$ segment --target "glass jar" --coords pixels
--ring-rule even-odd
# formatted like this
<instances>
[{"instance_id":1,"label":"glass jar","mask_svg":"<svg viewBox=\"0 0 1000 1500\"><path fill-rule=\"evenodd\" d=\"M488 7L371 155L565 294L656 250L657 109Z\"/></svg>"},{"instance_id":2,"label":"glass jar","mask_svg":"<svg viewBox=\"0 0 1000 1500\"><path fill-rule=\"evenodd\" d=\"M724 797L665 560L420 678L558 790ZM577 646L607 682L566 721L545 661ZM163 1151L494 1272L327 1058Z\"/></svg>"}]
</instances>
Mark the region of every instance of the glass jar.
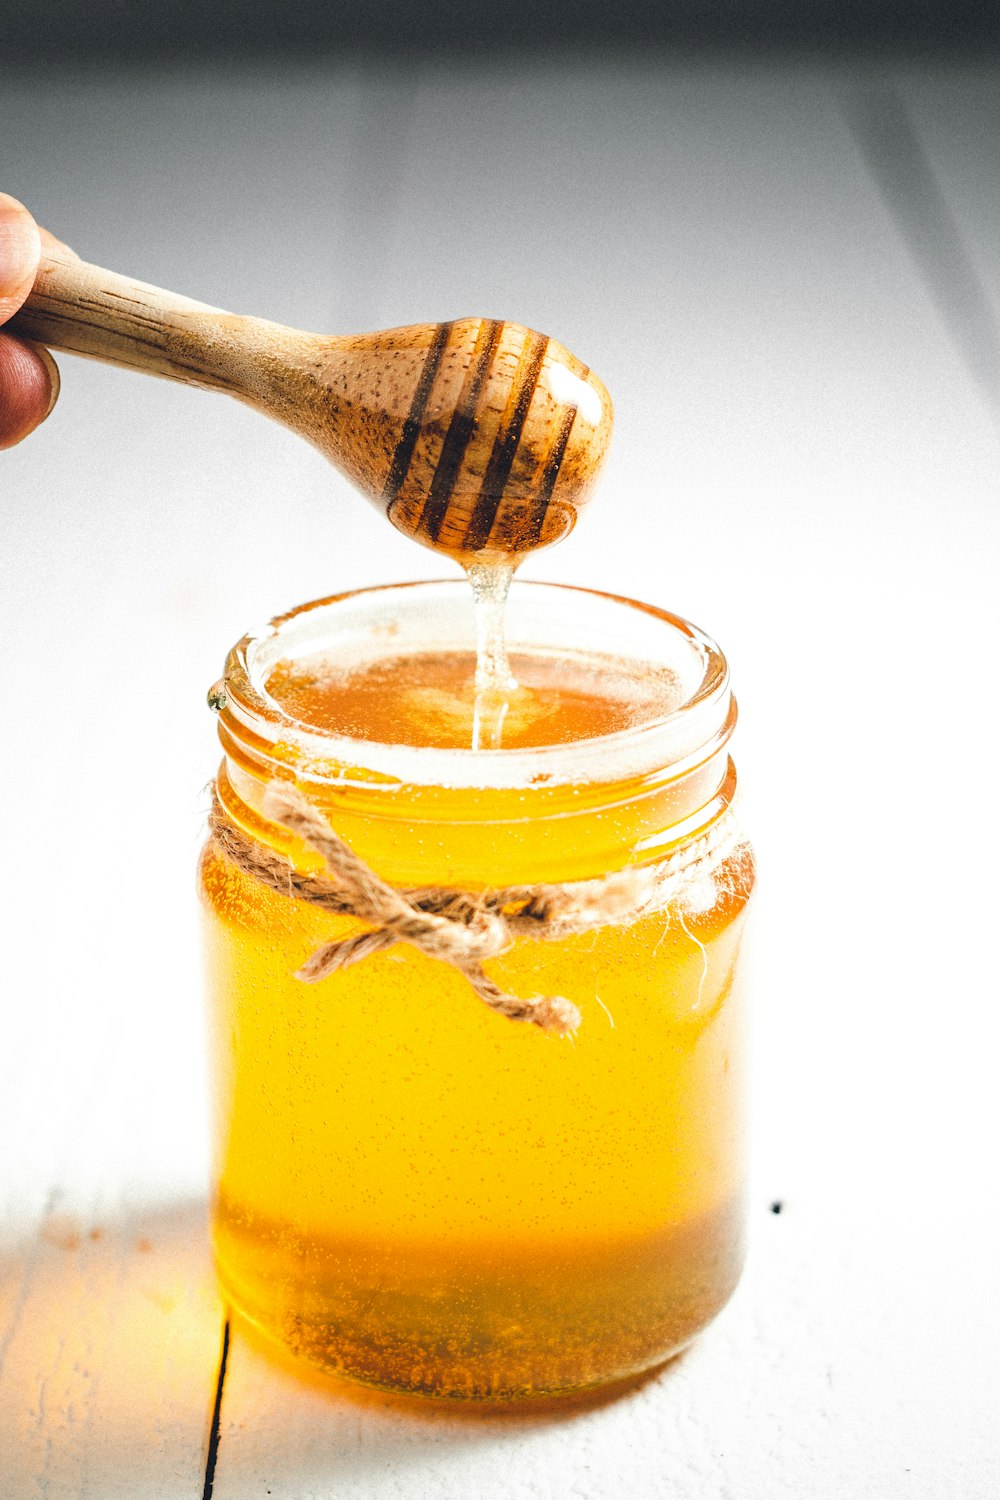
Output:
<instances>
[{"instance_id":1,"label":"glass jar","mask_svg":"<svg viewBox=\"0 0 1000 1500\"><path fill-rule=\"evenodd\" d=\"M664 611L612 596L541 584L513 584L507 626L512 652L545 659L570 681L580 660L601 656L641 699L652 674L668 696L622 729L528 749L477 750L393 742L393 727L362 740L300 712L272 684L312 661L365 665L427 652L476 649L469 587L458 581L370 589L303 606L240 641L212 693L224 755L217 782L215 828L201 859L215 1065L214 1247L223 1290L235 1310L299 1357L383 1389L495 1402L554 1395L621 1379L656 1365L682 1349L725 1304L741 1272L744 1168L744 1013L740 955L754 871L732 807L737 778L727 747L736 718L724 657L700 631ZM492 982L514 996L561 995L578 1008L579 1024L565 1037L491 1011L454 964L406 942L392 943L310 986L295 975L316 948L366 930L365 922L306 900L301 876L323 875L323 859L268 811L267 787L292 780L352 851L393 888L483 893L516 886L510 912L539 887L589 895L583 928L523 934L483 963Z\"/></svg>"}]
</instances>

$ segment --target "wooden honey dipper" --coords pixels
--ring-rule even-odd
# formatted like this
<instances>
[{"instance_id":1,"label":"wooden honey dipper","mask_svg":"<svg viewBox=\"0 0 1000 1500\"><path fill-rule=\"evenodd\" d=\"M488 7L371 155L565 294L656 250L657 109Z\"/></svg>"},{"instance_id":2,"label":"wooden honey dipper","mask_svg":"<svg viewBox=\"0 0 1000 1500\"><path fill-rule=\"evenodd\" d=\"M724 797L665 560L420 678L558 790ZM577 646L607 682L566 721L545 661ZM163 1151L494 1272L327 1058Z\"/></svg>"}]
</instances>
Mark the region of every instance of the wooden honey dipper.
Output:
<instances>
[{"instance_id":1,"label":"wooden honey dipper","mask_svg":"<svg viewBox=\"0 0 1000 1500\"><path fill-rule=\"evenodd\" d=\"M518 325L481 317L359 335L325 336L301 332L259 319L232 314L51 252L43 258L32 293L8 327L12 332L55 348L208 389L225 391L307 438L407 535L460 559L521 554L559 540L571 530L594 485L610 439L613 407L603 383L560 343Z\"/></svg>"}]
</instances>

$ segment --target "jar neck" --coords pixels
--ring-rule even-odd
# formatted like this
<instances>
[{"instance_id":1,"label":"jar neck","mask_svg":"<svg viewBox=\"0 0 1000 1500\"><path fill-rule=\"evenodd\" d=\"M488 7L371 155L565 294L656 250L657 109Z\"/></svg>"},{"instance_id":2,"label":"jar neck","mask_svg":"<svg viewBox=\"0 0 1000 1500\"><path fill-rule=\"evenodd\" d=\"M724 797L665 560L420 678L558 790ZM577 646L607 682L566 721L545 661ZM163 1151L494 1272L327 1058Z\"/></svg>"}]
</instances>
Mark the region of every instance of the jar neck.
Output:
<instances>
[{"instance_id":1,"label":"jar neck","mask_svg":"<svg viewBox=\"0 0 1000 1500\"><path fill-rule=\"evenodd\" d=\"M467 888L534 882L561 882L585 879L661 859L682 844L701 836L727 809L735 797L737 773L724 748L681 777L647 787L602 788L606 798L581 804L531 791L486 803L472 792L438 805L423 791L405 787L392 798L343 792L298 778L298 784L356 853L393 884L412 886L444 883ZM238 827L276 850L291 854L297 847L285 830L265 817L261 807L269 778L247 768L239 756L225 756L217 780L218 797L226 814Z\"/></svg>"},{"instance_id":2,"label":"jar neck","mask_svg":"<svg viewBox=\"0 0 1000 1500\"><path fill-rule=\"evenodd\" d=\"M737 718L724 661L715 647L685 622L626 600L528 584L521 589L547 591L546 610L569 609L571 620L558 628L579 627L578 615L594 601L608 621L644 609L653 617L651 632L640 618L640 637L663 642L690 676L694 688L668 718L617 734L531 752L438 752L322 736L282 714L262 690L268 665L305 640L310 647L328 635L334 642L358 621L357 601L377 597L383 616L388 596L404 618L416 600L421 635L434 627L419 595L403 589L374 590L302 608L240 644L228 658L226 676L209 697L217 709L224 757L217 788L225 813L248 834L302 861L302 850L261 812L266 786L274 778L294 779L356 853L390 882L402 885L447 884L467 888L587 879L630 866L652 862L705 831L728 808L735 791L735 775L727 748Z\"/></svg>"}]
</instances>

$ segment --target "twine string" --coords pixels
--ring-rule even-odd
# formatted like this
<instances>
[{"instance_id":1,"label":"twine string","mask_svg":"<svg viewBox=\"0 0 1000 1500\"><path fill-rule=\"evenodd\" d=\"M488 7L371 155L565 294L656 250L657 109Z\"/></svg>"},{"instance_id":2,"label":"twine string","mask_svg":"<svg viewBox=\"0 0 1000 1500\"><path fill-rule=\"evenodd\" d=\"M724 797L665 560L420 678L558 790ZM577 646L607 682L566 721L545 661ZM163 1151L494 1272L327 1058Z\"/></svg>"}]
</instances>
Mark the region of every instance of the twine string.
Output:
<instances>
[{"instance_id":1,"label":"twine string","mask_svg":"<svg viewBox=\"0 0 1000 1500\"><path fill-rule=\"evenodd\" d=\"M302 982L315 983L404 941L457 969L488 1008L512 1020L527 1022L556 1035L566 1036L580 1027L580 1013L575 1003L560 995L519 997L506 992L485 973L482 963L507 951L519 937L553 941L612 923L625 924L678 898L697 867L699 875L736 850L743 840L731 815L663 861L589 881L496 888L476 895L449 887L396 888L382 879L337 835L320 811L292 783L281 781L268 786L261 806L264 816L286 828L323 859L326 874L299 871L285 858L241 830L227 817L215 792L210 818L211 835L227 859L252 878L279 893L334 913L356 916L371 930L322 944L295 974Z\"/></svg>"}]
</instances>

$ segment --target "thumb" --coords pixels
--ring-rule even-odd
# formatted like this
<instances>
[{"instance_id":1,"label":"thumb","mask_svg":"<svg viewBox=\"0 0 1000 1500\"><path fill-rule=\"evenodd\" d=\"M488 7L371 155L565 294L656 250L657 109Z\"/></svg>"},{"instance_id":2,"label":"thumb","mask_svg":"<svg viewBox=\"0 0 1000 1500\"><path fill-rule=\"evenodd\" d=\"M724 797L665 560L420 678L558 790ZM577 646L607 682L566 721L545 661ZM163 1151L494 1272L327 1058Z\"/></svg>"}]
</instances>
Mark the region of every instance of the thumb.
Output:
<instances>
[{"instance_id":1,"label":"thumb","mask_svg":"<svg viewBox=\"0 0 1000 1500\"><path fill-rule=\"evenodd\" d=\"M31 290L39 263L41 244L39 230L28 210L14 198L0 192L0 323L5 322L22 304Z\"/></svg>"}]
</instances>

